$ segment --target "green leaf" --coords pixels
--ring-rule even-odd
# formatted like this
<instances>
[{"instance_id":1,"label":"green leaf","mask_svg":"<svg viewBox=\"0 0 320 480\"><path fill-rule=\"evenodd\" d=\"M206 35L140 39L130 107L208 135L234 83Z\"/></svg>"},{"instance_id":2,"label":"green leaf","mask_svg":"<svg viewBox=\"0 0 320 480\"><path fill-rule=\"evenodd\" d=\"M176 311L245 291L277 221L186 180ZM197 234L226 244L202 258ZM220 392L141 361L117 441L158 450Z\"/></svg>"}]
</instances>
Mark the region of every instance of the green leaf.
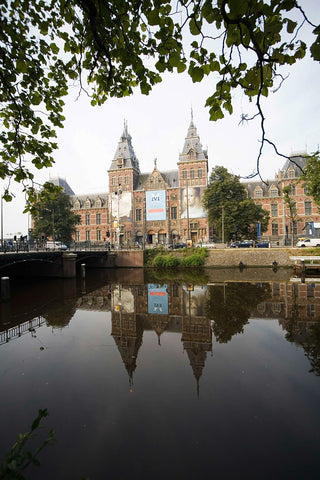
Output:
<instances>
[{"instance_id":1,"label":"green leaf","mask_svg":"<svg viewBox=\"0 0 320 480\"><path fill-rule=\"evenodd\" d=\"M197 19L196 21L194 17L192 17L189 23L190 34L195 35L195 36L200 34L201 32L201 21Z\"/></svg>"}]
</instances>

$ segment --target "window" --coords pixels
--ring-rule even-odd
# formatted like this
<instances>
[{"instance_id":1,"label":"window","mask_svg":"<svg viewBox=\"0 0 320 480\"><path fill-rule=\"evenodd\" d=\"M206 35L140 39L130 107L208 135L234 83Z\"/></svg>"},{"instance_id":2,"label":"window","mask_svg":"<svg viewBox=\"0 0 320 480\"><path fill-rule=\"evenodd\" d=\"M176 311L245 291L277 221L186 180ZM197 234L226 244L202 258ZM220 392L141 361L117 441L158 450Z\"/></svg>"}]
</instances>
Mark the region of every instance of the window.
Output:
<instances>
[{"instance_id":1,"label":"window","mask_svg":"<svg viewBox=\"0 0 320 480\"><path fill-rule=\"evenodd\" d=\"M78 200L76 203L75 201L74 207L75 209L79 209L80 208L80 204Z\"/></svg>"},{"instance_id":2,"label":"window","mask_svg":"<svg viewBox=\"0 0 320 480\"><path fill-rule=\"evenodd\" d=\"M295 173L293 169L290 169L289 172L289 178L294 178L295 177Z\"/></svg>"},{"instance_id":3,"label":"window","mask_svg":"<svg viewBox=\"0 0 320 480\"><path fill-rule=\"evenodd\" d=\"M112 177L111 182L112 182L112 186L115 186L116 184L116 177Z\"/></svg>"},{"instance_id":4,"label":"window","mask_svg":"<svg viewBox=\"0 0 320 480\"><path fill-rule=\"evenodd\" d=\"M194 170L192 170L194 169L190 170L190 178L193 179L194 179Z\"/></svg>"},{"instance_id":5,"label":"window","mask_svg":"<svg viewBox=\"0 0 320 480\"><path fill-rule=\"evenodd\" d=\"M305 201L305 215L311 215L312 213L312 205L311 201Z\"/></svg>"},{"instance_id":6,"label":"window","mask_svg":"<svg viewBox=\"0 0 320 480\"><path fill-rule=\"evenodd\" d=\"M182 172L182 177L183 179L187 179L187 172L188 171L184 170Z\"/></svg>"},{"instance_id":7,"label":"window","mask_svg":"<svg viewBox=\"0 0 320 480\"><path fill-rule=\"evenodd\" d=\"M273 296L279 296L280 294L280 284L278 283L273 283Z\"/></svg>"},{"instance_id":8,"label":"window","mask_svg":"<svg viewBox=\"0 0 320 480\"><path fill-rule=\"evenodd\" d=\"M262 189L259 188L255 190L255 197L257 198L261 198L262 196Z\"/></svg>"},{"instance_id":9,"label":"window","mask_svg":"<svg viewBox=\"0 0 320 480\"><path fill-rule=\"evenodd\" d=\"M101 224L101 214L99 213L97 214L96 215L96 223L97 225Z\"/></svg>"},{"instance_id":10,"label":"window","mask_svg":"<svg viewBox=\"0 0 320 480\"><path fill-rule=\"evenodd\" d=\"M85 203L85 208L90 208L91 206L90 202L88 199Z\"/></svg>"},{"instance_id":11,"label":"window","mask_svg":"<svg viewBox=\"0 0 320 480\"><path fill-rule=\"evenodd\" d=\"M313 298L314 296L314 285L312 284L307 284L307 297L309 298Z\"/></svg>"},{"instance_id":12,"label":"window","mask_svg":"<svg viewBox=\"0 0 320 480\"><path fill-rule=\"evenodd\" d=\"M203 173L201 172L203 172L202 169L198 169L198 178L202 178Z\"/></svg>"},{"instance_id":13,"label":"window","mask_svg":"<svg viewBox=\"0 0 320 480\"><path fill-rule=\"evenodd\" d=\"M90 225L90 214L86 214L85 217L85 223L86 225Z\"/></svg>"},{"instance_id":14,"label":"window","mask_svg":"<svg viewBox=\"0 0 320 480\"><path fill-rule=\"evenodd\" d=\"M127 186L130 182L130 177L129 176L125 176L125 184L127 184Z\"/></svg>"},{"instance_id":15,"label":"window","mask_svg":"<svg viewBox=\"0 0 320 480\"><path fill-rule=\"evenodd\" d=\"M171 209L171 219L175 220L176 218L177 220L177 208L176 206L172 206Z\"/></svg>"},{"instance_id":16,"label":"window","mask_svg":"<svg viewBox=\"0 0 320 480\"><path fill-rule=\"evenodd\" d=\"M278 235L278 223L274 222L272 222L272 235Z\"/></svg>"},{"instance_id":17,"label":"window","mask_svg":"<svg viewBox=\"0 0 320 480\"><path fill-rule=\"evenodd\" d=\"M292 195L296 195L296 186L295 185L291 185L291 193Z\"/></svg>"},{"instance_id":18,"label":"window","mask_svg":"<svg viewBox=\"0 0 320 480\"><path fill-rule=\"evenodd\" d=\"M80 232L78 229L75 233L75 241L78 242L80 241Z\"/></svg>"},{"instance_id":19,"label":"window","mask_svg":"<svg viewBox=\"0 0 320 480\"><path fill-rule=\"evenodd\" d=\"M271 217L277 217L278 215L278 204L271 204Z\"/></svg>"},{"instance_id":20,"label":"window","mask_svg":"<svg viewBox=\"0 0 320 480\"><path fill-rule=\"evenodd\" d=\"M140 221L142 220L141 209L136 209L136 221Z\"/></svg>"},{"instance_id":21,"label":"window","mask_svg":"<svg viewBox=\"0 0 320 480\"><path fill-rule=\"evenodd\" d=\"M88 229L86 232L86 241L90 241L90 232Z\"/></svg>"},{"instance_id":22,"label":"window","mask_svg":"<svg viewBox=\"0 0 320 480\"><path fill-rule=\"evenodd\" d=\"M275 188L271 188L270 192L270 196L273 197L277 197L278 195L278 190Z\"/></svg>"},{"instance_id":23,"label":"window","mask_svg":"<svg viewBox=\"0 0 320 480\"><path fill-rule=\"evenodd\" d=\"M121 185L122 185L122 179L121 175L118 179L118 184Z\"/></svg>"},{"instance_id":24,"label":"window","mask_svg":"<svg viewBox=\"0 0 320 480\"><path fill-rule=\"evenodd\" d=\"M99 241L101 240L101 230L97 230L96 233L96 240Z\"/></svg>"},{"instance_id":25,"label":"window","mask_svg":"<svg viewBox=\"0 0 320 480\"><path fill-rule=\"evenodd\" d=\"M192 148L189 152L189 155L192 160L195 156L195 152Z\"/></svg>"}]
</instances>

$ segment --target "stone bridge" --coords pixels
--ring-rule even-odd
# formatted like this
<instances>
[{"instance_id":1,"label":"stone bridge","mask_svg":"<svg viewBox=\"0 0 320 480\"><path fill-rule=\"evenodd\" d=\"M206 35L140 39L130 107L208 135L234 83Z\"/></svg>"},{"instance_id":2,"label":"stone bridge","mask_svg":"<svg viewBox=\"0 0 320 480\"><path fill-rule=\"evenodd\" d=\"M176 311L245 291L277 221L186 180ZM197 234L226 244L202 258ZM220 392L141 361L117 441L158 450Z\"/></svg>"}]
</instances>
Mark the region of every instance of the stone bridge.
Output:
<instances>
[{"instance_id":1,"label":"stone bridge","mask_svg":"<svg viewBox=\"0 0 320 480\"><path fill-rule=\"evenodd\" d=\"M33 252L11 253L4 253L0 254L0 277L8 276L11 277L45 277L72 278L81 272L81 265L85 264L86 268L106 268L129 267L143 267L143 251L139 250L121 250L119 251L107 251L55 252Z\"/></svg>"}]
</instances>

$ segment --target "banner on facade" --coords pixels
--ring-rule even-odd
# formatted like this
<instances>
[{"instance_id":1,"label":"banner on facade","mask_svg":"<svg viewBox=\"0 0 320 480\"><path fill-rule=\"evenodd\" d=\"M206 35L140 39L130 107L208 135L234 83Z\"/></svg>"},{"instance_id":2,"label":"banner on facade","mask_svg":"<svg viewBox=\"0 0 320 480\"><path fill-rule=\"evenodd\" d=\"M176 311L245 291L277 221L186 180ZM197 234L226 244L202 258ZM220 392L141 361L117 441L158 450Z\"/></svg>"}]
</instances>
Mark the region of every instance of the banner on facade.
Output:
<instances>
[{"instance_id":1,"label":"banner on facade","mask_svg":"<svg viewBox=\"0 0 320 480\"><path fill-rule=\"evenodd\" d=\"M132 210L132 197L131 192L123 192L119 195L113 193L109 195L109 209L112 220L116 221L118 217L118 210L119 212L119 219L129 219L132 215L131 208Z\"/></svg>"},{"instance_id":2,"label":"banner on facade","mask_svg":"<svg viewBox=\"0 0 320 480\"><path fill-rule=\"evenodd\" d=\"M181 189L180 193L181 195L181 218L201 218L206 217L206 213L203 207L202 202L202 197L204 188L198 187L188 186Z\"/></svg>"},{"instance_id":3,"label":"banner on facade","mask_svg":"<svg viewBox=\"0 0 320 480\"><path fill-rule=\"evenodd\" d=\"M168 300L167 285L148 284L148 314L168 314Z\"/></svg>"},{"instance_id":4,"label":"banner on facade","mask_svg":"<svg viewBox=\"0 0 320 480\"><path fill-rule=\"evenodd\" d=\"M146 191L146 221L153 221L166 220L166 193L165 189L160 191Z\"/></svg>"}]
</instances>

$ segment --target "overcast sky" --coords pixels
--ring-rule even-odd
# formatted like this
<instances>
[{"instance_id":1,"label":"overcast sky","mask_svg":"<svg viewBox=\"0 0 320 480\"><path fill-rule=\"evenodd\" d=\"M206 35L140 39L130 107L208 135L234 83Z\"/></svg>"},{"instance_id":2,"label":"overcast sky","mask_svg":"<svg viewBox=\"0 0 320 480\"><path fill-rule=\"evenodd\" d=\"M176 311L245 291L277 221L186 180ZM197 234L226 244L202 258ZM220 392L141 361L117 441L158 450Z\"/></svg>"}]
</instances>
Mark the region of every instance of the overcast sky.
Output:
<instances>
[{"instance_id":1,"label":"overcast sky","mask_svg":"<svg viewBox=\"0 0 320 480\"><path fill-rule=\"evenodd\" d=\"M199 84L193 84L186 74L166 74L162 82L146 97L137 90L133 96L125 99L110 99L102 107L91 107L89 98L83 93L78 99L78 90L70 91L65 110L66 121L64 129L58 131L59 150L55 152L55 167L35 173L37 180L42 182L57 176L65 178L76 194L106 192L108 188L107 174L126 120L136 155L139 160L141 173L151 172L156 158L158 169L162 171L176 169L190 121L192 107L194 121L204 148L208 148L209 162L209 174L215 165L222 165L235 174L245 177L255 171L260 137L259 120L245 125L239 125L240 115L253 110L240 91L233 94L234 112L232 116L226 113L226 118L217 122L209 122L209 112L205 105L206 98L213 93L214 77L210 77ZM292 68L289 76L280 90L263 100L268 138L276 143L278 150L286 156L299 151L310 153L317 150L320 142L320 106L319 83L320 71L319 64L306 57ZM23 194L16 189L16 198L9 204L4 203L4 236L20 232L27 235L28 215L22 215L24 204ZM273 178L285 160L278 157L271 148L266 148L260 164L261 175L265 180ZM316 0L306 2L314 6L317 16L313 21L319 23L320 4Z\"/></svg>"}]
</instances>

